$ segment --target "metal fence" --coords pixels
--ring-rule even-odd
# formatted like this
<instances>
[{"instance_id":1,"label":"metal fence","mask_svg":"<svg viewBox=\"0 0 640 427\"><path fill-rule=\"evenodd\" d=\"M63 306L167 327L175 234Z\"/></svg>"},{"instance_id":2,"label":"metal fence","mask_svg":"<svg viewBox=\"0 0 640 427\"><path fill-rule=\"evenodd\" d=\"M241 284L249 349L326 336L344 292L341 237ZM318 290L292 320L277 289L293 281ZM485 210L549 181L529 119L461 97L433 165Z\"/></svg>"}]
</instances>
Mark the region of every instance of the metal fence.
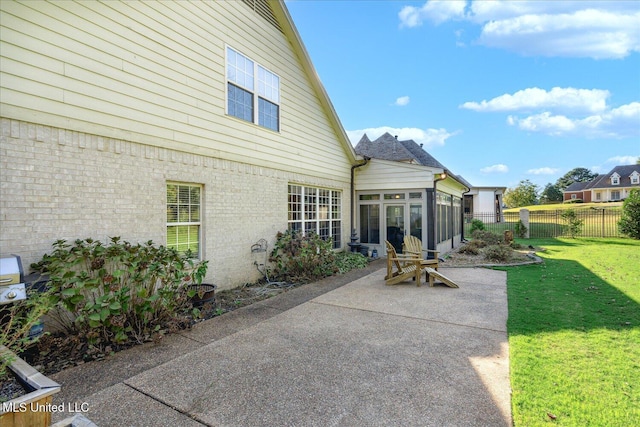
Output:
<instances>
[{"instance_id":1,"label":"metal fence","mask_svg":"<svg viewBox=\"0 0 640 427\"><path fill-rule=\"evenodd\" d=\"M579 229L578 237L622 237L617 224L622 214L621 209L575 209L577 219L583 222ZM566 237L570 236L569 222L562 217L563 210L553 210L551 211L529 211L529 222L525 225L528 229L530 238L541 238ZM484 213L464 214L464 234L466 238L471 238L471 223L474 218L483 222L485 230L500 234L507 230L515 232L516 225L520 219L520 212L506 212L500 215L493 213Z\"/></svg>"}]
</instances>

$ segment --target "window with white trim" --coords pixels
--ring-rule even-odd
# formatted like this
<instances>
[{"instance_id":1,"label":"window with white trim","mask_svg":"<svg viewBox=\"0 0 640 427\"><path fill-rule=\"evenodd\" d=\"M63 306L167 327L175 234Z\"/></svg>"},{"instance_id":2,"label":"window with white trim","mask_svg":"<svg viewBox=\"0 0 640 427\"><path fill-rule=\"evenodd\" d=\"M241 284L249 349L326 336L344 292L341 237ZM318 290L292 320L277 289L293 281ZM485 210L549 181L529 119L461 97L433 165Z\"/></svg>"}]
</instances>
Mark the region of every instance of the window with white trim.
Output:
<instances>
[{"instance_id":1,"label":"window with white trim","mask_svg":"<svg viewBox=\"0 0 640 427\"><path fill-rule=\"evenodd\" d=\"M227 47L227 114L279 132L279 114L280 110L279 87L280 80L278 76L230 47Z\"/></svg>"},{"instance_id":2,"label":"window with white trim","mask_svg":"<svg viewBox=\"0 0 640 427\"><path fill-rule=\"evenodd\" d=\"M611 184L614 185L619 185L620 183L620 176L616 173L614 173L611 177Z\"/></svg>"},{"instance_id":3,"label":"window with white trim","mask_svg":"<svg viewBox=\"0 0 640 427\"><path fill-rule=\"evenodd\" d=\"M184 253L190 250L194 257L199 258L201 253L201 228L202 186L197 184L167 183L167 192L166 203L167 217L166 221L167 231L167 247L176 249L179 253Z\"/></svg>"},{"instance_id":4,"label":"window with white trim","mask_svg":"<svg viewBox=\"0 0 640 427\"><path fill-rule=\"evenodd\" d=\"M638 172L634 171L630 176L631 184L639 184L640 182L640 175Z\"/></svg>"},{"instance_id":5,"label":"window with white trim","mask_svg":"<svg viewBox=\"0 0 640 427\"><path fill-rule=\"evenodd\" d=\"M339 191L321 188L307 187L300 185L290 184L288 187L288 229L292 230L317 233L323 240L333 239L333 249L341 248L341 234L342 230L341 217L341 201L342 193Z\"/></svg>"}]
</instances>

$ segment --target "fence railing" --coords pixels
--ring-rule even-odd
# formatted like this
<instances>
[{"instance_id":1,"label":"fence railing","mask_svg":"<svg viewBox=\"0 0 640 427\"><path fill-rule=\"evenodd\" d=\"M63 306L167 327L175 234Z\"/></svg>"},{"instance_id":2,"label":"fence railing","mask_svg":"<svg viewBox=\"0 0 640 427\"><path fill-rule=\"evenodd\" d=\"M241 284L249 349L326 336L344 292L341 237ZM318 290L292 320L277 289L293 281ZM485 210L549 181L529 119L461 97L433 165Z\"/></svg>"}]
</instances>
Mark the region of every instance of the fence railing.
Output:
<instances>
[{"instance_id":1,"label":"fence railing","mask_svg":"<svg viewBox=\"0 0 640 427\"><path fill-rule=\"evenodd\" d=\"M577 219L583 221L577 237L622 237L617 224L621 217L622 213L620 209L575 209ZM548 238L570 236L570 225L562 216L563 210L553 210L551 211L529 211L527 226L530 238ZM500 234L507 230L515 232L516 225L521 218L520 212L505 212L500 215L493 213L476 213L464 215L464 234L466 238L471 238L471 223L474 218L483 222L486 230Z\"/></svg>"}]
</instances>

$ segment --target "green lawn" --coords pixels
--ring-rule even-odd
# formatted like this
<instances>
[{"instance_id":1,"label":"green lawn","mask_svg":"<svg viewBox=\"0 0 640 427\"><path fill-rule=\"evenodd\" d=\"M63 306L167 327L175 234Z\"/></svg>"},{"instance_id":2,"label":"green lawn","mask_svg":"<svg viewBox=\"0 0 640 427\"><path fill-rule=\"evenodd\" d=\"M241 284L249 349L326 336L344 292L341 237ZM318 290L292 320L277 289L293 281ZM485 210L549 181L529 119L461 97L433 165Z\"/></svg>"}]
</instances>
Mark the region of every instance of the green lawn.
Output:
<instances>
[{"instance_id":1,"label":"green lawn","mask_svg":"<svg viewBox=\"0 0 640 427\"><path fill-rule=\"evenodd\" d=\"M509 310L508 329L510 350L513 416L516 427L554 424L564 426L640 426L640 241L621 239L583 239L526 240L519 242L547 248L538 254L544 258L544 264L507 269Z\"/></svg>"},{"instance_id":2,"label":"green lawn","mask_svg":"<svg viewBox=\"0 0 640 427\"><path fill-rule=\"evenodd\" d=\"M514 212L518 212L522 209L527 209L530 211L548 211L572 209L580 210L581 209L588 209L592 208L597 209L620 209L624 202L601 202L599 203L563 203L547 204L526 206L522 207L505 209L504 213Z\"/></svg>"}]
</instances>

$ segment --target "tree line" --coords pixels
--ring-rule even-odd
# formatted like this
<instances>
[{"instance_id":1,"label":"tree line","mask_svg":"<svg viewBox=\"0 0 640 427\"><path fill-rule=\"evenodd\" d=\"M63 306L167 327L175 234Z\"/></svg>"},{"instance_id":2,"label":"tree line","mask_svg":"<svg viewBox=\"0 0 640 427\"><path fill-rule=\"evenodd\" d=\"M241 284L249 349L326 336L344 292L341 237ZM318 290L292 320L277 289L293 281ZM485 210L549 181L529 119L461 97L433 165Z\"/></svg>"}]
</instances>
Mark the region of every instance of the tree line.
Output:
<instances>
[{"instance_id":1,"label":"tree line","mask_svg":"<svg viewBox=\"0 0 640 427\"><path fill-rule=\"evenodd\" d=\"M596 178L598 174L593 172L586 168L582 167L577 167L568 172L557 180L555 183L549 183L541 190L539 186L533 183L528 179L520 181L516 187L507 189L503 197L503 202L510 208L541 204L554 203L563 201L563 191L572 184L576 182L587 182Z\"/></svg>"}]
</instances>

